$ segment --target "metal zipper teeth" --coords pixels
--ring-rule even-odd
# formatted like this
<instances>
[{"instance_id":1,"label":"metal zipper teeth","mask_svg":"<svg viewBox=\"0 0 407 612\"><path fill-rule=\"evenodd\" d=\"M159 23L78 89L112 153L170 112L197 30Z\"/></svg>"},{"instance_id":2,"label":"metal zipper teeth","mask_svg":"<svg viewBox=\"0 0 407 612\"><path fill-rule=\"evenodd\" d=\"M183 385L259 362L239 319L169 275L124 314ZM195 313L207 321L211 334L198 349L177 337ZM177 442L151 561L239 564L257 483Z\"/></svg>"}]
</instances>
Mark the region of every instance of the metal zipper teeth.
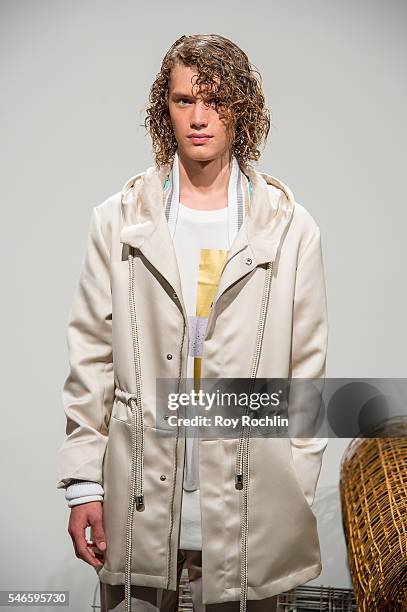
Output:
<instances>
[{"instance_id":1,"label":"metal zipper teeth","mask_svg":"<svg viewBox=\"0 0 407 612\"><path fill-rule=\"evenodd\" d=\"M144 445L144 430L143 415L141 405L139 405L137 410L136 433L136 486L135 499L136 509L139 511L145 510L143 484L143 467Z\"/></svg>"},{"instance_id":2,"label":"metal zipper teeth","mask_svg":"<svg viewBox=\"0 0 407 612\"><path fill-rule=\"evenodd\" d=\"M168 536L168 552L167 575L167 582L166 589L169 590L171 574L172 550L171 542L174 523L174 504L176 484L176 478L178 466L178 452L179 430L179 426L177 423L177 430L175 448L173 470L173 482L170 509L170 524ZM184 321L182 338L180 350L180 360L177 384L177 389L179 393L182 374L183 356L183 349L185 337L186 325L185 316L183 312L183 319Z\"/></svg>"},{"instance_id":3,"label":"metal zipper teeth","mask_svg":"<svg viewBox=\"0 0 407 612\"><path fill-rule=\"evenodd\" d=\"M144 510L143 483L143 448L144 444L142 402L141 365L135 304L134 287L134 262L133 249L132 247L128 257L129 267L129 298L133 351L133 355L136 377L136 399L131 397L128 402L130 406L132 414L131 441L132 456L131 467L131 478L127 521L126 544L125 583L125 612L131 612L132 608L131 599L131 565L132 553L134 508L135 504L138 511Z\"/></svg>"},{"instance_id":4,"label":"metal zipper teeth","mask_svg":"<svg viewBox=\"0 0 407 612\"><path fill-rule=\"evenodd\" d=\"M263 339L265 323L268 306L271 285L273 266L273 262L269 262L267 266L264 293L263 291L258 330L257 332L255 349L250 377L249 393L252 391L257 374L258 366ZM248 430L248 426L244 426L241 431L236 459L236 476L242 475L242 460L243 440ZM249 414L249 409L247 409L245 414ZM236 485L239 483L236 479Z\"/></svg>"},{"instance_id":5,"label":"metal zipper teeth","mask_svg":"<svg viewBox=\"0 0 407 612\"><path fill-rule=\"evenodd\" d=\"M130 295L130 310L133 345L133 351L136 379L136 397L137 417L135 421L136 429L136 440L137 444L136 451L136 474L137 478L136 485L136 507L138 511L144 510L143 477L143 463L144 437L144 429L142 405L142 390L141 361L136 313L134 289L134 258L132 254L129 255ZM129 399L134 402L134 397Z\"/></svg>"},{"instance_id":6,"label":"metal zipper teeth","mask_svg":"<svg viewBox=\"0 0 407 612\"><path fill-rule=\"evenodd\" d=\"M125 612L131 612L131 567L132 545L132 529L134 513L134 505L133 501L135 496L135 482L136 478L135 475L136 471L134 457L136 441L135 438L135 430L136 426L135 422L137 418L136 407L132 407L132 421L133 419L132 428L132 456L131 479L127 521L126 544L126 553L125 576Z\"/></svg>"},{"instance_id":7,"label":"metal zipper teeth","mask_svg":"<svg viewBox=\"0 0 407 612\"><path fill-rule=\"evenodd\" d=\"M134 501L136 502L136 509L140 511L144 510L143 473L144 430L142 403L142 389L141 362L136 314L134 288L134 259L131 254L129 262L130 266L129 270L130 276L130 307L134 360L136 379L136 417L135 422L136 440L136 497ZM129 399L134 402L134 397Z\"/></svg>"},{"instance_id":8,"label":"metal zipper teeth","mask_svg":"<svg viewBox=\"0 0 407 612\"><path fill-rule=\"evenodd\" d=\"M243 427L241 433L236 461L236 468L235 485L237 489L242 489L241 539L240 596L239 612L246 612L247 592L247 588L248 554L247 550L248 542L248 508L250 465L249 459L250 425ZM250 392L252 390L257 373L263 338L272 278L273 262L269 262L267 266L265 285L263 295L253 363L251 373ZM249 409L245 412L249 414Z\"/></svg>"}]
</instances>

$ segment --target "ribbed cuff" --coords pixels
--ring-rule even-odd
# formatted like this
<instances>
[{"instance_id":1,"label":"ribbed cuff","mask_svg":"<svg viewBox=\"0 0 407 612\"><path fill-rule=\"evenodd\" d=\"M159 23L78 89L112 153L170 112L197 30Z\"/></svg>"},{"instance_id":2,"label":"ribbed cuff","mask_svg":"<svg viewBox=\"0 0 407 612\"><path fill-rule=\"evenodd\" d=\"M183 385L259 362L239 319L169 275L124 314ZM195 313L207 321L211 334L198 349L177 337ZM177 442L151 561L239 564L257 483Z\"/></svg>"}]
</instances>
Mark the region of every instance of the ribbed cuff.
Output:
<instances>
[{"instance_id":1,"label":"ribbed cuff","mask_svg":"<svg viewBox=\"0 0 407 612\"><path fill-rule=\"evenodd\" d=\"M76 505L78 499L89 498L85 501L94 501L96 496L97 500L103 499L104 491L103 487L99 483L95 482L85 481L74 481L66 488L65 495L65 499L69 502L68 504L69 506ZM90 496L93 499L89 499Z\"/></svg>"},{"instance_id":2,"label":"ribbed cuff","mask_svg":"<svg viewBox=\"0 0 407 612\"><path fill-rule=\"evenodd\" d=\"M68 502L68 506L71 507L81 504L87 503L93 501L103 501L103 496L99 495L86 495L86 496L75 498Z\"/></svg>"}]
</instances>

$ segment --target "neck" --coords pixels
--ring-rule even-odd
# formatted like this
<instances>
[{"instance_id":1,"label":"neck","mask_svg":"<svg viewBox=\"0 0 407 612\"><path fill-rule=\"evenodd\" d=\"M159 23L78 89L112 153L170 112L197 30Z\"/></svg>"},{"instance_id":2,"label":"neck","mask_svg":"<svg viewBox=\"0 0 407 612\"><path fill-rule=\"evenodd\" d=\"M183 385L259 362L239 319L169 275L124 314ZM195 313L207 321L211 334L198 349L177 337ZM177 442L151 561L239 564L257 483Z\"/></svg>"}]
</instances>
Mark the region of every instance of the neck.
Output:
<instances>
[{"instance_id":1,"label":"neck","mask_svg":"<svg viewBox=\"0 0 407 612\"><path fill-rule=\"evenodd\" d=\"M212 203L210 208L219 208L221 203L227 203L229 179L230 179L232 156L231 151L228 151L223 155L213 160L203 161L193 160L185 156L182 152L178 151L179 163L179 186L180 200L191 203L192 206L195 201L195 207L198 207L207 201Z\"/></svg>"}]
</instances>

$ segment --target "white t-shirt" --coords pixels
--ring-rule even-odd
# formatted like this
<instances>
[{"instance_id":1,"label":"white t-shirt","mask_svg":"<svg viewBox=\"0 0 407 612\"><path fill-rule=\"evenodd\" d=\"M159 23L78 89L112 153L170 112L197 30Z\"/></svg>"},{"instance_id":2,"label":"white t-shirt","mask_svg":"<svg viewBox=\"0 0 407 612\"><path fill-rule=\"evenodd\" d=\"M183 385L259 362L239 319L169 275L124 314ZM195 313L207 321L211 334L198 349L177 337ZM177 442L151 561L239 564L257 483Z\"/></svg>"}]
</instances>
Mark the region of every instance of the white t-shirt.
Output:
<instances>
[{"instance_id":1,"label":"white t-shirt","mask_svg":"<svg viewBox=\"0 0 407 612\"><path fill-rule=\"evenodd\" d=\"M210 306L216 291L221 273L226 260L229 247L228 218L228 207L214 210L198 210L185 206L180 201L174 239L174 243L181 280L181 286L188 319L189 339L187 377L195 379L195 384L200 380L202 348ZM180 548L191 550L202 550L202 543L198 459L198 438L186 436L186 454L184 468L184 486L182 502Z\"/></svg>"}]
</instances>

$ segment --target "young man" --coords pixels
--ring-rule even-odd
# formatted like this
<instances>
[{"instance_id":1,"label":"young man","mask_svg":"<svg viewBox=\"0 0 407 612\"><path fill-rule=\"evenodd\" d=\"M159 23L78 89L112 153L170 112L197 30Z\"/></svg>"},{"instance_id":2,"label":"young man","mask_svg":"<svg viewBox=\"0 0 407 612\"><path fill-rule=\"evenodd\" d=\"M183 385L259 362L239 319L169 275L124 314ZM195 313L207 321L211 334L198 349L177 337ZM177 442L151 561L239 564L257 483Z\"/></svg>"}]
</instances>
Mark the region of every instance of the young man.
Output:
<instances>
[{"instance_id":1,"label":"young man","mask_svg":"<svg viewBox=\"0 0 407 612\"><path fill-rule=\"evenodd\" d=\"M245 53L231 41L219 35L182 36L168 51L151 90L146 123L152 137L156 165L128 180L121 191L93 209L85 258L68 325L70 368L63 394L68 433L60 451L58 488L65 488L71 511L69 529L77 556L95 567L100 579L102 610L176 610L182 565L187 566L195 611L275 610L277 594L316 578L322 569L313 500L327 439L275 437L200 439L171 432L167 423L157 416L156 380L162 378L175 380L176 391L187 376L197 383L206 378L324 378L327 343L326 299L319 227L282 181L255 170L248 162L259 160L259 144L267 137L270 123L260 83ZM90 524L95 542L86 542L85 530Z\"/></svg>"}]
</instances>

